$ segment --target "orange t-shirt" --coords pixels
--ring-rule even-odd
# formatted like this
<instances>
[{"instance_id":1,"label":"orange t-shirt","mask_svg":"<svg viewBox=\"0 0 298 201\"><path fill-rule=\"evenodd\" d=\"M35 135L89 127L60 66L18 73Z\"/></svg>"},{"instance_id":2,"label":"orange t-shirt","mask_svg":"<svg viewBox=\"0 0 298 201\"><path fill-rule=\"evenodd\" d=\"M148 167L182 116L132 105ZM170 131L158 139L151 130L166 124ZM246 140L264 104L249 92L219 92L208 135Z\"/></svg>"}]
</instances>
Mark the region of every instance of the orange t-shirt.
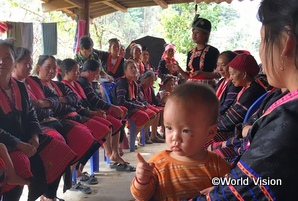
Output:
<instances>
[{"instance_id":1,"label":"orange t-shirt","mask_svg":"<svg viewBox=\"0 0 298 201\"><path fill-rule=\"evenodd\" d=\"M148 163L154 162L155 166L153 174L153 178L148 186L147 190L139 190L134 187L134 180L131 185L131 192L135 199L140 200L150 200L153 196L154 200L175 200L179 201L183 199L190 198L200 195L199 191L212 186L211 181L212 177L219 177L223 176L230 171L230 167L228 163L223 159L219 156L213 153L208 152L206 157L204 161L198 162L185 162L176 160L169 156L170 150L164 150L151 158Z\"/></svg>"}]
</instances>

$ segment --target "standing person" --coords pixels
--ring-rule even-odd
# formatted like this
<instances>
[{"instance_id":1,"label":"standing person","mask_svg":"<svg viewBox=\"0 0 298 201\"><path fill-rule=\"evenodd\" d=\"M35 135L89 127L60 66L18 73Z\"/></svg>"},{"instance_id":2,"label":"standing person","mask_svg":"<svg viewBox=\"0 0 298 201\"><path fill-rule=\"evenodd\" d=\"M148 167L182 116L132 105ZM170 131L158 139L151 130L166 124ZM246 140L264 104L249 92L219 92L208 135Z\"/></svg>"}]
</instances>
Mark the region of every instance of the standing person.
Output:
<instances>
[{"instance_id":1,"label":"standing person","mask_svg":"<svg viewBox=\"0 0 298 201\"><path fill-rule=\"evenodd\" d=\"M226 111L234 102L237 96L237 95L242 88L242 86L235 87L233 83L232 83L230 79L229 68L229 62L231 62L237 55L237 54L231 51L223 51L219 56L217 62L217 69L220 74L222 77L215 87L216 93L217 96L220 102L220 115L223 115Z\"/></svg>"},{"instance_id":2,"label":"standing person","mask_svg":"<svg viewBox=\"0 0 298 201\"><path fill-rule=\"evenodd\" d=\"M24 157L30 160L29 164L31 172L33 175L29 187L28 201L33 201L43 194L52 201L56 201L56 193L61 176L69 164L74 160L76 156L66 144L49 136L42 133L34 108L32 106L28 93L24 84L10 77L15 65L15 48L10 44L1 40L0 43L1 72L0 77L0 101L1 99L0 116L1 119L0 124L1 132L0 141L13 151L20 151L24 153ZM17 187L3 194L3 201L15 201L19 200L22 192L22 187L17 186Z\"/></svg>"},{"instance_id":3,"label":"standing person","mask_svg":"<svg viewBox=\"0 0 298 201\"><path fill-rule=\"evenodd\" d=\"M164 115L164 122L166 129L166 142L169 149L156 154L147 163L140 154L137 155L138 159L138 163L135 177L132 182L131 187L131 192L135 199L140 200L175 200L179 201L186 198L190 195L199 195L201 190L212 186L211 179L215 177L223 176L230 171L230 166L219 156L213 153L206 151L204 144L215 135L217 128L218 104L218 100L211 88L197 83L187 83L177 87L170 95L165 106Z\"/></svg>"},{"instance_id":4,"label":"standing person","mask_svg":"<svg viewBox=\"0 0 298 201\"><path fill-rule=\"evenodd\" d=\"M201 18L197 15L196 15L193 22L192 27L192 38L194 43L196 43L196 47L188 52L187 59L186 71L183 71L178 65L178 70L185 79L191 81L195 81L210 85L210 86L215 87L215 78L220 78L220 75L217 73L213 73L216 67L217 59L219 53L218 49L208 44L211 30L211 22L205 18Z\"/></svg>"},{"instance_id":5,"label":"standing person","mask_svg":"<svg viewBox=\"0 0 298 201\"><path fill-rule=\"evenodd\" d=\"M286 3L278 0L263 0L260 4L258 12L258 19L262 22L261 33L261 41L259 51L264 73L267 75L268 81L271 86L279 88L287 88L289 92L274 102L252 126L247 135L248 144L244 153L241 157L235 168L225 177L228 179L240 179L248 181L245 184L232 186L225 183L221 183L212 191L206 196L195 198L192 200L281 200L297 200L297 188L295 184L298 179L297 171L298 167L298 151L297 146L298 142L297 127L298 105L298 31L298 23L297 19L298 13L298 5L297 0L289 0Z\"/></svg>"},{"instance_id":6,"label":"standing person","mask_svg":"<svg viewBox=\"0 0 298 201\"><path fill-rule=\"evenodd\" d=\"M120 42L117 38L113 38L108 41L109 45L109 49L108 52L100 51L101 53L101 57L102 67L108 75L112 76L114 79L115 80L119 79L120 77L124 76L123 66L124 62L124 58L123 57L119 55L120 43Z\"/></svg>"}]
</instances>

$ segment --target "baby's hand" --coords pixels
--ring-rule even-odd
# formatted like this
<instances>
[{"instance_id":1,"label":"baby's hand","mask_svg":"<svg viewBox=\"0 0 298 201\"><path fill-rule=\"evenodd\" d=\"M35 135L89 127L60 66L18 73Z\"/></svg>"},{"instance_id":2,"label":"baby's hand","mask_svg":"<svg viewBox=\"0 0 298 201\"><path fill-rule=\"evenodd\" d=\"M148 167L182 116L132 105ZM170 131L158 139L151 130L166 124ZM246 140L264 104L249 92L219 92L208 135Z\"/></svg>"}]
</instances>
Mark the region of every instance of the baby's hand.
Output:
<instances>
[{"instance_id":1,"label":"baby's hand","mask_svg":"<svg viewBox=\"0 0 298 201\"><path fill-rule=\"evenodd\" d=\"M136 170L136 180L138 180L134 183L137 183L141 185L144 184L144 185L149 184L150 180L152 176L153 170L155 166L155 164L154 163L150 163L150 164L146 162L144 158L139 154L141 153L137 153L138 162Z\"/></svg>"},{"instance_id":2,"label":"baby's hand","mask_svg":"<svg viewBox=\"0 0 298 201\"><path fill-rule=\"evenodd\" d=\"M206 195L211 192L214 188L214 186L207 188L200 191L201 194Z\"/></svg>"}]
</instances>

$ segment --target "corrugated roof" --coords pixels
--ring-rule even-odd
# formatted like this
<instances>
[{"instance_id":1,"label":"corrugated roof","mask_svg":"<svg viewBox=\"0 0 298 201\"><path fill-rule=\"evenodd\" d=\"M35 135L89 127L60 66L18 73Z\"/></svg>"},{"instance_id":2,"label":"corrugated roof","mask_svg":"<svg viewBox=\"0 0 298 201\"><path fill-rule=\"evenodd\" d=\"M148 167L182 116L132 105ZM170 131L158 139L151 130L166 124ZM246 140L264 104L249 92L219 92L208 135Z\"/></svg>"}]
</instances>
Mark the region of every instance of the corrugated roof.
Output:
<instances>
[{"instance_id":1,"label":"corrugated roof","mask_svg":"<svg viewBox=\"0 0 298 201\"><path fill-rule=\"evenodd\" d=\"M85 8L85 1L89 1L90 5L89 11L90 13L90 18L96 18L108 14L118 11L126 12L128 8L144 7L151 6L160 6L163 8L167 8L171 4L189 3L194 2L194 0L42 0L42 8L44 12L59 11L59 10L65 13L69 16L75 19L78 14ZM204 2L208 3L213 2L219 3L224 2L231 3L232 0L196 0L197 3Z\"/></svg>"}]
</instances>

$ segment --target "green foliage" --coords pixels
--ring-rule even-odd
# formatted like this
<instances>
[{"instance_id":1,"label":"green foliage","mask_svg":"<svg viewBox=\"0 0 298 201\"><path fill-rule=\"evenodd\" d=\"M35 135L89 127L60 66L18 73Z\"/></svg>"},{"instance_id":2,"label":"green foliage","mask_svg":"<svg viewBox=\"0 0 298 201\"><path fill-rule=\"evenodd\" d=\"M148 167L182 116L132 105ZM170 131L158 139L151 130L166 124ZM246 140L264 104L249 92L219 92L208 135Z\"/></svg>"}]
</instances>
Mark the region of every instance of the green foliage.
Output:
<instances>
[{"instance_id":1,"label":"green foliage","mask_svg":"<svg viewBox=\"0 0 298 201\"><path fill-rule=\"evenodd\" d=\"M195 3L191 3L189 4L183 4L171 5L168 9L161 13L160 18L165 31L163 36L171 43L175 44L178 52L185 54L191 49L194 45L191 38L191 26L193 19L195 15ZM197 11L200 16L210 20L212 23L212 30L216 30L220 22L225 23L229 22L235 18L237 18L237 12L223 5L219 4L212 3L210 4L202 3L198 5L198 11Z\"/></svg>"}]
</instances>

